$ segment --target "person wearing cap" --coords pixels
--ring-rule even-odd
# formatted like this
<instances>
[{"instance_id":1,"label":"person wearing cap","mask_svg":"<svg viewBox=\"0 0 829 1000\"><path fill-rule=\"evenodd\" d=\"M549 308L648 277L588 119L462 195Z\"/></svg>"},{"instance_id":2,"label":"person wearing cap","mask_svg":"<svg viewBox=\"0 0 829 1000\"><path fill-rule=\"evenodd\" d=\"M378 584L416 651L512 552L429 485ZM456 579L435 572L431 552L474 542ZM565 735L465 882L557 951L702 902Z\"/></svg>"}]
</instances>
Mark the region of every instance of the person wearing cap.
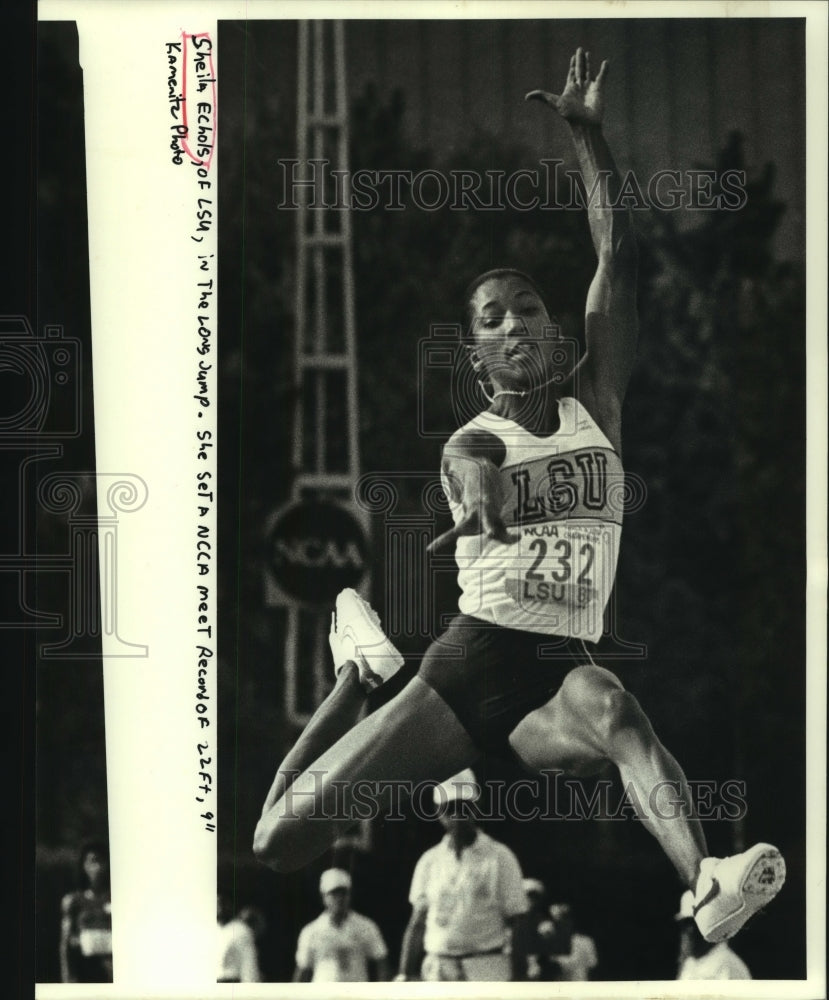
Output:
<instances>
[{"instance_id":1,"label":"person wearing cap","mask_svg":"<svg viewBox=\"0 0 829 1000\"><path fill-rule=\"evenodd\" d=\"M371 980L384 981L388 979L387 948L381 932L375 922L351 909L350 900L352 881L348 872L336 867L323 872L320 881L320 889L324 910L317 918L302 929L299 936L296 954L296 965L293 982L363 982ZM374 964L373 976L369 975L369 963Z\"/></svg>"},{"instance_id":2,"label":"person wearing cap","mask_svg":"<svg viewBox=\"0 0 829 1000\"><path fill-rule=\"evenodd\" d=\"M713 944L706 941L697 928L693 914L694 900L693 893L689 890L682 895L679 911L675 914L680 936L679 956L677 980L742 980L753 979L746 964L730 947L726 941Z\"/></svg>"},{"instance_id":3,"label":"person wearing cap","mask_svg":"<svg viewBox=\"0 0 829 1000\"><path fill-rule=\"evenodd\" d=\"M220 893L217 898L217 982L230 983L259 982L261 978L254 930L241 918L241 913L235 917L228 897Z\"/></svg>"},{"instance_id":4,"label":"person wearing cap","mask_svg":"<svg viewBox=\"0 0 829 1000\"><path fill-rule=\"evenodd\" d=\"M480 794L473 771L466 769L434 789L434 800L440 811L438 817L446 832L441 842L425 852L415 867L409 897L413 910L402 942L399 980L450 981L506 981L525 978L526 964L522 917L528 907L519 861L511 850L478 828L471 806Z\"/></svg>"}]
</instances>

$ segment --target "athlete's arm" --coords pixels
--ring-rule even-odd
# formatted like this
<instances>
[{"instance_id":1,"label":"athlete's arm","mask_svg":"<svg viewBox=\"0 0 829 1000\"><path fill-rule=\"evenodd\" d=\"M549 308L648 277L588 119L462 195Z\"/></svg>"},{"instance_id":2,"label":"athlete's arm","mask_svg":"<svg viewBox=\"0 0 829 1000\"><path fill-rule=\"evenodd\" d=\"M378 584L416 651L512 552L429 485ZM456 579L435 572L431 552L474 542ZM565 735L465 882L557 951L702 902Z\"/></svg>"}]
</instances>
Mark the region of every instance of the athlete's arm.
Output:
<instances>
[{"instance_id":1,"label":"athlete's arm","mask_svg":"<svg viewBox=\"0 0 829 1000\"><path fill-rule=\"evenodd\" d=\"M73 919L72 915L73 897L69 893L63 898L61 908L61 927L59 949L61 976L61 981L67 983L76 982L70 966L69 951L73 928Z\"/></svg>"},{"instance_id":2,"label":"athlete's arm","mask_svg":"<svg viewBox=\"0 0 829 1000\"><path fill-rule=\"evenodd\" d=\"M313 925L309 924L301 929L298 939L295 960L295 967L292 979L293 983L308 982L312 981L315 960L313 947L311 939Z\"/></svg>"},{"instance_id":3,"label":"athlete's arm","mask_svg":"<svg viewBox=\"0 0 829 1000\"><path fill-rule=\"evenodd\" d=\"M441 468L442 478L451 503L461 506L461 515L454 526L434 540L426 550L433 552L463 536L483 534L506 544L517 542L520 536L508 531L502 519L503 492L498 469L505 456L505 446L496 436L485 431L467 430L454 434L444 448Z\"/></svg>"},{"instance_id":4,"label":"athlete's arm","mask_svg":"<svg viewBox=\"0 0 829 1000\"><path fill-rule=\"evenodd\" d=\"M529 925L525 913L506 918L511 931L511 965L513 981L524 981L528 980L527 969L528 939Z\"/></svg>"},{"instance_id":5,"label":"athlete's arm","mask_svg":"<svg viewBox=\"0 0 829 1000\"><path fill-rule=\"evenodd\" d=\"M601 128L604 108L604 86L608 70L606 60L595 79L591 74L588 56L580 47L572 58L565 88L561 95L536 90L527 94L527 99L538 99L551 106L569 123L588 199L588 217L598 265L587 296L585 334L587 351L578 368L576 385L580 395L614 445L618 447L620 413L635 357L638 329L636 294L638 255L631 211L625 207L611 207L618 203L622 182Z\"/></svg>"},{"instance_id":6,"label":"athlete's arm","mask_svg":"<svg viewBox=\"0 0 829 1000\"><path fill-rule=\"evenodd\" d=\"M400 967L399 977L408 980L418 980L425 951L424 946L424 937L427 912L427 906L423 904L414 908L402 939L400 958Z\"/></svg>"},{"instance_id":7,"label":"athlete's arm","mask_svg":"<svg viewBox=\"0 0 829 1000\"><path fill-rule=\"evenodd\" d=\"M372 981L389 981L389 971L388 950L382 934L378 926L366 917L364 945L366 956L369 961L369 969Z\"/></svg>"},{"instance_id":8,"label":"athlete's arm","mask_svg":"<svg viewBox=\"0 0 829 1000\"><path fill-rule=\"evenodd\" d=\"M248 929L248 933L240 934L237 944L240 962L240 978L242 982L257 982L261 981L257 952L253 932Z\"/></svg>"},{"instance_id":9,"label":"athlete's arm","mask_svg":"<svg viewBox=\"0 0 829 1000\"><path fill-rule=\"evenodd\" d=\"M292 979L293 983L298 983L311 982L313 969L297 966L296 965Z\"/></svg>"}]
</instances>

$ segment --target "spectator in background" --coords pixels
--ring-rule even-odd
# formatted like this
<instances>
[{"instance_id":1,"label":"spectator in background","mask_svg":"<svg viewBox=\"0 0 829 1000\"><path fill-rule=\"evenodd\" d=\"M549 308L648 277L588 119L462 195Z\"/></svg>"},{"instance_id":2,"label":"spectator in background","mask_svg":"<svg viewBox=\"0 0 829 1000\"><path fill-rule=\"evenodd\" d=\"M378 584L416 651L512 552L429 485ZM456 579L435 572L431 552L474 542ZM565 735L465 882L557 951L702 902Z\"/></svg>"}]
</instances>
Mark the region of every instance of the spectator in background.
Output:
<instances>
[{"instance_id":1,"label":"spectator in background","mask_svg":"<svg viewBox=\"0 0 829 1000\"><path fill-rule=\"evenodd\" d=\"M409 896L413 911L402 942L399 980L450 981L506 981L526 978L525 942L519 918L528 910L520 865L512 851L479 829L469 806L480 796L474 773L466 769L434 789L434 801L441 809L439 819L447 834L421 857L415 868Z\"/></svg>"},{"instance_id":2,"label":"spectator in background","mask_svg":"<svg viewBox=\"0 0 829 1000\"><path fill-rule=\"evenodd\" d=\"M694 898L689 889L681 898L680 909L674 918L678 923L680 942L677 980L747 980L753 977L744 961L731 949L726 941L714 944L705 941L694 922L693 913Z\"/></svg>"},{"instance_id":3,"label":"spectator in background","mask_svg":"<svg viewBox=\"0 0 829 1000\"><path fill-rule=\"evenodd\" d=\"M249 927L253 935L256 949L260 974L262 969L262 946L267 927L267 922L264 914L260 908L256 906L248 905L241 908L238 913L238 919Z\"/></svg>"},{"instance_id":4,"label":"spectator in background","mask_svg":"<svg viewBox=\"0 0 829 1000\"><path fill-rule=\"evenodd\" d=\"M59 949L62 983L113 982L110 885L109 880L109 857L107 845L91 842L82 847L79 857L79 875L81 888L64 896L61 905L61 932Z\"/></svg>"},{"instance_id":5,"label":"spectator in background","mask_svg":"<svg viewBox=\"0 0 829 1000\"><path fill-rule=\"evenodd\" d=\"M551 957L550 952L554 930L546 904L546 886L538 878L525 878L523 884L529 905L526 923L527 961L527 972L526 977L528 981L558 981L561 977L559 967Z\"/></svg>"},{"instance_id":6,"label":"spectator in background","mask_svg":"<svg viewBox=\"0 0 829 1000\"><path fill-rule=\"evenodd\" d=\"M558 966L560 981L589 981L592 971L598 964L598 957L594 941L591 937L575 932L570 904L557 902L549 907L550 922L552 926L548 942L550 959Z\"/></svg>"},{"instance_id":7,"label":"spectator in background","mask_svg":"<svg viewBox=\"0 0 829 1000\"><path fill-rule=\"evenodd\" d=\"M324 910L321 915L301 930L298 941L293 982L365 982L372 978L378 981L388 980L387 948L381 933L375 922L351 909L350 900L352 881L349 873L341 869L332 868L323 872L320 881L320 889ZM373 977L369 975L369 962L374 966Z\"/></svg>"},{"instance_id":8,"label":"spectator in background","mask_svg":"<svg viewBox=\"0 0 829 1000\"><path fill-rule=\"evenodd\" d=\"M254 931L238 916L233 918L231 906L227 898L220 893L217 897L217 929L218 933L217 950L217 982L236 983L261 981Z\"/></svg>"},{"instance_id":9,"label":"spectator in background","mask_svg":"<svg viewBox=\"0 0 829 1000\"><path fill-rule=\"evenodd\" d=\"M266 927L266 920L260 908L253 906L244 906L239 910L238 919L247 925L251 930L257 942L263 937Z\"/></svg>"}]
</instances>

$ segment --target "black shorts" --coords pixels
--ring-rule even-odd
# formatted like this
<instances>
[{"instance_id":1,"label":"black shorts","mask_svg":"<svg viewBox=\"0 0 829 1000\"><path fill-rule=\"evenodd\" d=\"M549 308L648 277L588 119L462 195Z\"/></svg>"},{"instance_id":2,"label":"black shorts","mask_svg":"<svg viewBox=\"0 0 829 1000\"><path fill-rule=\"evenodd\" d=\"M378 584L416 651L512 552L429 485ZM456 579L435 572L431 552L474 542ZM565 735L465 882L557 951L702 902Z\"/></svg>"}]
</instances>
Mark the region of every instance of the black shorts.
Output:
<instances>
[{"instance_id":1,"label":"black shorts","mask_svg":"<svg viewBox=\"0 0 829 1000\"><path fill-rule=\"evenodd\" d=\"M428 647L417 674L436 691L450 707L479 748L501 755L509 751L508 737L522 719L532 711L543 705L558 692L566 675L575 667L592 661L588 646L583 640L538 634L498 626L464 614L460 614L453 619L445 633Z\"/></svg>"}]
</instances>

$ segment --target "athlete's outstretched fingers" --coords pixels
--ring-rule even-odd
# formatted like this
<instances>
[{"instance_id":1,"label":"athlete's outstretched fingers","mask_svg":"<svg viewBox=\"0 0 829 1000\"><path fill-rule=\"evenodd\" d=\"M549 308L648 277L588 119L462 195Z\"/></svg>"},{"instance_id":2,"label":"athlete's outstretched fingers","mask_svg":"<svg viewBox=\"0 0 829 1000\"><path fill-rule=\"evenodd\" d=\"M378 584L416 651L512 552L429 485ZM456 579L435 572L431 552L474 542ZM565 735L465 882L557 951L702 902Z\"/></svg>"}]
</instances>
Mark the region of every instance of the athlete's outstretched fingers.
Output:
<instances>
[{"instance_id":1,"label":"athlete's outstretched fingers","mask_svg":"<svg viewBox=\"0 0 829 1000\"><path fill-rule=\"evenodd\" d=\"M488 537L507 545L514 545L520 541L520 535L509 531L502 523L496 529L488 533Z\"/></svg>"},{"instance_id":2,"label":"athlete's outstretched fingers","mask_svg":"<svg viewBox=\"0 0 829 1000\"><path fill-rule=\"evenodd\" d=\"M427 553L432 554L437 552L446 547L451 543L456 541L460 534L457 525L444 532L432 541L426 548Z\"/></svg>"},{"instance_id":3,"label":"athlete's outstretched fingers","mask_svg":"<svg viewBox=\"0 0 829 1000\"><path fill-rule=\"evenodd\" d=\"M532 100L537 100L556 108L560 99L560 96L556 94L538 89L530 91L526 94L524 99L527 101Z\"/></svg>"},{"instance_id":4,"label":"athlete's outstretched fingers","mask_svg":"<svg viewBox=\"0 0 829 1000\"><path fill-rule=\"evenodd\" d=\"M504 544L514 544L520 540L520 535L515 533L510 533L500 516L492 516L485 509L483 513L483 526L484 532L488 537L496 540Z\"/></svg>"},{"instance_id":5,"label":"athlete's outstretched fingers","mask_svg":"<svg viewBox=\"0 0 829 1000\"><path fill-rule=\"evenodd\" d=\"M426 548L427 553L432 554L437 552L455 542L461 537L465 537L483 534L502 543L511 545L517 543L520 539L520 535L509 531L500 517L491 515L484 509L480 517L476 511L434 539Z\"/></svg>"},{"instance_id":6,"label":"athlete's outstretched fingers","mask_svg":"<svg viewBox=\"0 0 829 1000\"><path fill-rule=\"evenodd\" d=\"M481 525L481 518L476 506L458 522L432 542L427 548L428 552L436 551L451 542L456 541L459 537L480 534L482 530Z\"/></svg>"}]
</instances>

